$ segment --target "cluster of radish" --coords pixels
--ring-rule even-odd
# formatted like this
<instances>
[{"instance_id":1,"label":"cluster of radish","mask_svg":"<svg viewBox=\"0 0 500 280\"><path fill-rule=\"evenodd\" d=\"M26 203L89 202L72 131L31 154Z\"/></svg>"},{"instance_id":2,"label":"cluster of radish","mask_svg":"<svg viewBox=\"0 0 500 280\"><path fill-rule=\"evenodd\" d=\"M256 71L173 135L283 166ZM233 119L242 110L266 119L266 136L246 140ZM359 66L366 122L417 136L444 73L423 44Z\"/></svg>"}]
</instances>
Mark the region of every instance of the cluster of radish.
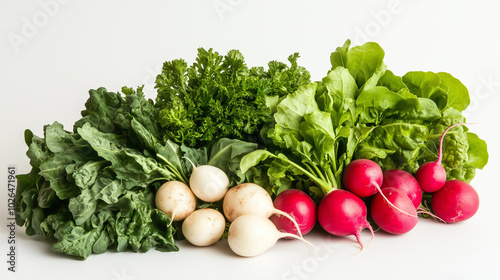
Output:
<instances>
[{"instance_id":1,"label":"cluster of radish","mask_svg":"<svg viewBox=\"0 0 500 280\"><path fill-rule=\"evenodd\" d=\"M293 238L300 239L307 243L303 238L299 226L293 218L285 212L274 208L272 199L265 189L258 185L251 183L242 184L229 189L229 180L226 174L219 168L208 165L195 167L190 177L189 186L179 181L168 181L158 189L155 198L156 207L170 217L172 221L182 221L182 232L187 241L197 246L209 246L220 240L225 230L226 220L230 223L228 234L228 245L237 255L250 257L258 255L266 251L274 245L279 238ZM289 220L298 234L283 232L279 231L270 219L273 214ZM223 207L224 216L220 211L209 208L197 209L197 198L205 202L211 203L223 200Z\"/></svg>"},{"instance_id":2,"label":"cluster of radish","mask_svg":"<svg viewBox=\"0 0 500 280\"><path fill-rule=\"evenodd\" d=\"M413 229L418 221L418 213L427 213L446 223L456 223L470 218L477 212L479 205L479 198L477 192L468 183L458 180L452 180L446 181L446 172L441 163L443 139L448 130L460 123L449 127L441 136L438 159L434 162L428 162L421 165L414 176L404 170L389 170L382 172L381 168L375 162L365 159L357 159L347 165L343 175L344 189L332 191L325 196L320 203L317 210L318 220L321 226L328 232L334 235L340 236L355 235L362 249L363 247L359 237L362 230L366 228L370 229L373 239L373 231L367 219L367 206L361 198L366 198L370 203L370 214L373 220L382 230L394 234L403 234ZM421 207L422 197L423 192L431 194L431 205L434 215Z\"/></svg>"}]
</instances>

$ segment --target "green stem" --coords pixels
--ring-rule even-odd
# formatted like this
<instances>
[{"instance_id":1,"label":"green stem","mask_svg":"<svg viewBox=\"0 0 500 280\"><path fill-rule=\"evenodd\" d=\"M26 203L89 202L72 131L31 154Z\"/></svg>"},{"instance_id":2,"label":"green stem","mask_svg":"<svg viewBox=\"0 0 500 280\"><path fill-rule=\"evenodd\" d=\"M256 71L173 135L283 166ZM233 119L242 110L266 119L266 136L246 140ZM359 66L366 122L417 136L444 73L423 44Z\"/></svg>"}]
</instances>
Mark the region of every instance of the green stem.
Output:
<instances>
[{"instance_id":1,"label":"green stem","mask_svg":"<svg viewBox=\"0 0 500 280\"><path fill-rule=\"evenodd\" d=\"M188 181L186 177L175 168L167 159L160 154L157 154L158 158L160 158L166 165L167 169L177 177L177 179L185 184L187 184Z\"/></svg>"},{"instance_id":2,"label":"green stem","mask_svg":"<svg viewBox=\"0 0 500 280\"><path fill-rule=\"evenodd\" d=\"M328 184L328 178L324 176L324 175L320 170L314 163L311 163L305 166L312 166L312 172L310 173L313 173L322 180L327 182Z\"/></svg>"},{"instance_id":3,"label":"green stem","mask_svg":"<svg viewBox=\"0 0 500 280\"><path fill-rule=\"evenodd\" d=\"M327 175L329 179L330 183L333 187L333 189L339 189L340 184L339 183L332 169L333 168L327 168L326 171L327 171Z\"/></svg>"},{"instance_id":4,"label":"green stem","mask_svg":"<svg viewBox=\"0 0 500 280\"><path fill-rule=\"evenodd\" d=\"M310 172L306 169L292 161L288 160L290 159L280 157L271 153L269 153L270 155L283 161L286 162L291 165L300 170L320 187L325 194L331 191L333 187L332 185L318 177L314 174Z\"/></svg>"}]
</instances>

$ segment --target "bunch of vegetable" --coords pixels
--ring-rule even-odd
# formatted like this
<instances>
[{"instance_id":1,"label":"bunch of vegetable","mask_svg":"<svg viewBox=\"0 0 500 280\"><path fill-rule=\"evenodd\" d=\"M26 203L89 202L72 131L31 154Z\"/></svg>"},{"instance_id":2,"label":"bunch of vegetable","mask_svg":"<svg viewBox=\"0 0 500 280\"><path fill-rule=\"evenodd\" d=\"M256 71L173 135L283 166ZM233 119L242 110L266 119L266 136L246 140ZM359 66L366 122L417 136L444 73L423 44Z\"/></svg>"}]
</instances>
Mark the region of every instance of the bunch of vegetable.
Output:
<instances>
[{"instance_id":1,"label":"bunch of vegetable","mask_svg":"<svg viewBox=\"0 0 500 280\"><path fill-rule=\"evenodd\" d=\"M60 123L44 126L44 138L37 137L27 130L25 136L29 149L27 153L32 169L30 173L18 176L18 187L16 195L16 215L17 225L25 226L27 235L38 234L57 241L52 247L54 251L85 258L92 253L103 253L110 247L120 251L146 251L153 247L165 251L178 251L174 235L179 228L173 225L171 218L155 207L155 196L163 182L177 181L187 184L193 167L184 157L188 158L200 165L221 166L234 183L241 179L236 167L241 155L255 149L258 145L238 140L223 138L214 143L210 149L195 149L169 141L160 141L157 122L158 111L151 100L146 100L140 88L136 91L123 87L123 93L114 93L100 88L91 91L82 118L75 123L73 132L65 131Z\"/></svg>"},{"instance_id":2,"label":"bunch of vegetable","mask_svg":"<svg viewBox=\"0 0 500 280\"><path fill-rule=\"evenodd\" d=\"M80 120L75 123L72 132L64 130L58 122L45 126L43 139L26 130L25 135L32 171L17 178L16 217L18 225L25 226L27 235L38 234L55 241L53 250L82 258L114 248L119 251L146 251L153 247L165 251L178 251L176 240L184 238L196 246L207 246L227 237L231 249L238 255L253 256L263 253L281 238L294 238L309 243L303 238L318 222L325 231L338 236L355 235L361 246L360 231L376 226L395 234L406 233L417 225L418 215L431 216L446 222L459 222L472 217L480 204L477 194L469 184L478 168L483 168L488 160L486 143L467 129L462 112L469 104L468 90L460 81L446 73L410 72L400 77L391 72L383 62L384 52L377 43L369 43L351 48L349 41L330 55L331 68L321 81L311 82L309 72L297 64L298 54L289 56L290 65L275 61L269 62L268 67L247 67L241 53L234 49L223 56L212 50L199 49L196 61L190 66L182 59L166 62L156 81L158 93L155 101L145 99L141 87L134 89L123 87L121 93L108 92L104 87L91 91Z\"/></svg>"}]
</instances>

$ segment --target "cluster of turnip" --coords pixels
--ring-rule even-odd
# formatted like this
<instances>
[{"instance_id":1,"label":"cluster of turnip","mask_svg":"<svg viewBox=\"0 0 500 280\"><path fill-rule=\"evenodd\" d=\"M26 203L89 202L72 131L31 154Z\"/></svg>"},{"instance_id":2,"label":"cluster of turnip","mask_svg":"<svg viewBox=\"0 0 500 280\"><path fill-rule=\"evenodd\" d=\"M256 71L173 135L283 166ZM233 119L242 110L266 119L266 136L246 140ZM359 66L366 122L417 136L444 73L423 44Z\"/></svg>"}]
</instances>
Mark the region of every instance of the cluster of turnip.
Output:
<instances>
[{"instance_id":1,"label":"cluster of turnip","mask_svg":"<svg viewBox=\"0 0 500 280\"><path fill-rule=\"evenodd\" d=\"M309 243L302 238L302 234L296 221L287 213L274 208L272 199L265 189L258 185L251 183L246 183L230 188L228 176L219 168L208 165L204 165L194 168L189 180L189 186L179 181L168 181L159 188L155 197L156 207L170 217L171 221L182 221L182 232L187 241L197 246L209 246L221 239L225 231L227 220L230 224L228 232L228 245L237 255L249 257L258 255L266 251L275 244L279 238L297 238ZM269 218L272 214L287 218L294 226L298 234L280 232ZM220 211L210 208L197 209L197 198L202 201L211 203L223 200L222 205L224 216Z\"/></svg>"},{"instance_id":2,"label":"cluster of turnip","mask_svg":"<svg viewBox=\"0 0 500 280\"><path fill-rule=\"evenodd\" d=\"M223 171L215 167L207 165L194 168L189 181L189 185L175 181L166 182L156 193L156 206L170 217L172 221L182 221L182 233L190 243L199 246L208 246L220 240L225 231L226 221L230 223L227 236L229 247L238 255L247 257L259 255L271 248L281 238L294 238L309 243L302 237L313 229L317 222L328 233L338 236L354 235L363 250L360 234L363 229L369 228L373 240L374 232L368 220L368 214L379 228L391 234L403 234L413 229L418 222L418 214L425 213L447 223L459 222L470 218L478 211L479 199L477 193L468 183L457 180L446 181L446 172L441 164L443 137L456 124L448 128L441 136L438 159L421 165L415 175L399 169L383 171L376 162L366 159L356 159L349 163L343 172L343 189L335 189L326 194L317 205L309 195L299 189L288 189L278 194L274 201L265 189L255 183L246 183L229 188L229 179ZM197 210L197 198L208 203L222 201L222 211L208 208ZM422 206L423 193L431 194L432 214L427 208Z\"/></svg>"}]
</instances>

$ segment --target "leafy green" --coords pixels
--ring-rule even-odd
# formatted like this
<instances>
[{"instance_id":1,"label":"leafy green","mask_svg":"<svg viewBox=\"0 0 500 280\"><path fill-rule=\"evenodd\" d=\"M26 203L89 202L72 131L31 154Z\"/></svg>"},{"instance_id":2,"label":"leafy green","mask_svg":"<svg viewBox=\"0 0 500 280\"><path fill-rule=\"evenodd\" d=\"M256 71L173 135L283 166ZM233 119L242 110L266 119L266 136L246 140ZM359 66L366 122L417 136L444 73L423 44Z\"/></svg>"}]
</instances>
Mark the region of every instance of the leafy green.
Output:
<instances>
[{"instance_id":1,"label":"leafy green","mask_svg":"<svg viewBox=\"0 0 500 280\"><path fill-rule=\"evenodd\" d=\"M303 188L319 198L334 188L342 188L341 179L344 167L353 159L364 158L375 160L384 170L393 169L403 169L412 173L424 162L436 159L436 142L446 128L453 124L466 121L461 112L466 109L470 101L467 89L460 81L447 73L419 72L410 72L401 77L388 70L383 61L385 53L379 45L371 42L351 48L349 40L330 55L332 67L328 74L321 81L299 87L295 92L273 103L273 119L263 126L261 133L266 144L265 149L255 151L243 157L240 164L248 180L261 181L270 193L276 194L290 187ZM483 168L489 160L485 142L464 127L453 129L445 138L443 163L450 179L472 180L476 168Z\"/></svg>"},{"instance_id":2,"label":"leafy green","mask_svg":"<svg viewBox=\"0 0 500 280\"><path fill-rule=\"evenodd\" d=\"M375 160L384 170L399 168L413 173L425 162L436 160L440 136L450 125L467 122L462 113L470 103L468 90L458 79L447 73L412 71L400 77L388 69L384 62L385 51L377 44L372 42L350 48L350 40L330 54L331 69L321 81L311 82L309 72L297 64L298 53L288 56L289 64L273 61L269 62L267 71L262 67L248 68L240 51L232 50L223 56L212 50L198 49L197 59L190 67L182 58L165 63L155 82L158 93L155 101L145 98L141 88L122 87L121 92L110 92L103 88L92 90L79 119L68 132L58 121L43 127L43 137L36 136L29 130L25 130L26 153L32 168L29 173L18 175L15 210L16 224L25 226L27 235L39 235L54 241L52 250L85 259L93 253L103 253L112 248L118 251L146 251L154 247L162 251L178 251L176 240L183 238L180 222L171 223L170 218L155 207L154 195L165 181L176 180L187 183L194 166L209 164L222 169L229 177L231 186L251 181L265 187L273 196L289 188L303 189L318 199L333 189L342 188L342 177L345 166L358 157ZM449 179L458 179L468 182L488 163L487 143L463 125L450 129L443 142L443 163ZM221 204L198 201L198 208L212 208L220 210Z\"/></svg>"},{"instance_id":3,"label":"leafy green","mask_svg":"<svg viewBox=\"0 0 500 280\"><path fill-rule=\"evenodd\" d=\"M57 241L51 246L54 251L86 259L91 253L102 253L111 248L121 251L146 251L153 247L163 251L178 251L174 236L179 228L178 223L171 223L169 217L155 208L154 198L156 191L164 182L172 180L187 182L193 168L186 158L198 165L211 164L224 170L230 178L232 185L243 182L245 178L239 168L239 162L242 156L257 148L257 144L234 139L221 138L211 146L198 149L176 144L169 140L165 141L159 136L158 111L151 100L146 100L140 87L136 90L123 87L123 93L112 93L103 88L92 90L81 119L73 125L73 132L66 131L58 121L44 127L44 138L38 137L28 130L24 133L32 169L30 173L19 175L15 209L17 225L26 226L26 234L31 235L38 234Z\"/></svg>"},{"instance_id":4,"label":"leafy green","mask_svg":"<svg viewBox=\"0 0 500 280\"><path fill-rule=\"evenodd\" d=\"M257 141L258 131L264 123L270 120L271 111L267 104L272 96L283 96L296 90L300 85L309 83L310 75L304 68L297 65L298 54L291 55L289 59L291 66L275 61L269 62L267 72L261 67L249 68L245 63L243 55L237 50L231 50L224 57L211 49L207 50L200 48L195 62L189 68L185 61L181 59L165 62L161 72L156 79L156 87L158 91L156 107L159 111L159 122L161 126L161 133L166 139L195 148L200 148L210 145L215 141L221 138L233 138L243 140Z\"/></svg>"},{"instance_id":5,"label":"leafy green","mask_svg":"<svg viewBox=\"0 0 500 280\"><path fill-rule=\"evenodd\" d=\"M187 175L187 171L180 166L164 162L155 156L161 145L155 138L157 124L152 116L156 114L151 102L146 100L139 88L137 92L129 90L126 96L100 89L92 90L81 119L74 124L74 132L65 131L62 125L56 122L44 127L44 138L39 138L28 130L25 135L32 172L19 176L16 204L16 221L20 226L25 225L27 235L40 234L47 238L55 238L57 242L52 247L54 251L85 258L93 252L102 253L108 248L139 250L146 251L153 246L166 250L174 251L178 250L173 238L174 228L165 226L170 222L167 216L154 208L154 193L159 184L167 180L183 180Z\"/></svg>"}]
</instances>

